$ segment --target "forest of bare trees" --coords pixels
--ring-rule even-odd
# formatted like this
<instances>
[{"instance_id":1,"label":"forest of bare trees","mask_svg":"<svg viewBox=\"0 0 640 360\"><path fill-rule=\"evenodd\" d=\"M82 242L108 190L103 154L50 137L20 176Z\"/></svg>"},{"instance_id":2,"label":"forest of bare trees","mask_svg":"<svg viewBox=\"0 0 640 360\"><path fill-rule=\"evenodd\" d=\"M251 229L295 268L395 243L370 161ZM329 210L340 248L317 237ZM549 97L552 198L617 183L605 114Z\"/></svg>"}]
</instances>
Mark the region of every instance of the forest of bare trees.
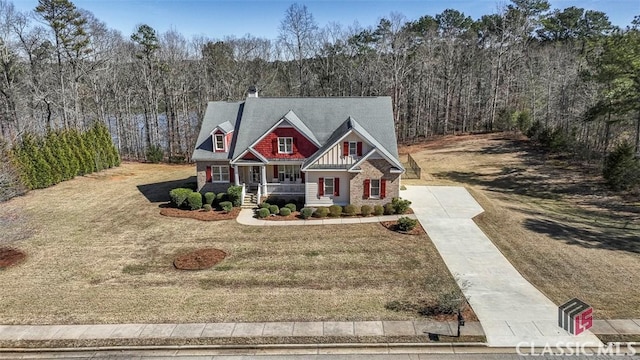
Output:
<instances>
[{"instance_id":1,"label":"forest of bare trees","mask_svg":"<svg viewBox=\"0 0 640 360\"><path fill-rule=\"evenodd\" d=\"M583 156L600 156L624 140L638 147L640 140L640 18L623 28L612 26L605 13L573 7L553 10L547 0L513 0L497 12L474 20L458 10L448 9L439 14L411 14L416 21L396 13L382 14L379 23L363 27L332 23L321 27L304 5L294 4L283 14L278 39L261 38L259 34L236 37L207 38L202 36L187 39L175 29L162 33L143 23L130 35L109 28L89 12L75 7L70 0L39 0L38 6L29 13L18 12L10 0L0 0L0 143L15 144L27 133L44 135L50 130L90 128L96 121L106 124L123 159L144 159L148 149L159 146L168 161L188 161L207 101L243 99L250 84L259 87L261 96L392 96L399 142L410 142L434 135L480 131L517 130L551 138L551 142Z\"/></svg>"}]
</instances>

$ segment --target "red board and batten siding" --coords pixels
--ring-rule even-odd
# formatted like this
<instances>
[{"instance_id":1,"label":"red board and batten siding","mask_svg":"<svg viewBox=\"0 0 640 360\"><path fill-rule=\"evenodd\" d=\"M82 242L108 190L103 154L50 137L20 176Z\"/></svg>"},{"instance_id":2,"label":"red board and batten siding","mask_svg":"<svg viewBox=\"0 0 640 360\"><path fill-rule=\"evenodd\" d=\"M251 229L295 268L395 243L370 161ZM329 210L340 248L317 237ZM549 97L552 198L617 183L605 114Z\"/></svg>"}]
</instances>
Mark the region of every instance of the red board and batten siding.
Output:
<instances>
[{"instance_id":1,"label":"red board and batten siding","mask_svg":"<svg viewBox=\"0 0 640 360\"><path fill-rule=\"evenodd\" d=\"M311 142L294 128L276 128L276 129L263 138L260 142L253 147L257 151L267 159L306 159L316 152L319 149ZM278 153L278 137L289 137L293 138L293 154L284 154Z\"/></svg>"}]
</instances>

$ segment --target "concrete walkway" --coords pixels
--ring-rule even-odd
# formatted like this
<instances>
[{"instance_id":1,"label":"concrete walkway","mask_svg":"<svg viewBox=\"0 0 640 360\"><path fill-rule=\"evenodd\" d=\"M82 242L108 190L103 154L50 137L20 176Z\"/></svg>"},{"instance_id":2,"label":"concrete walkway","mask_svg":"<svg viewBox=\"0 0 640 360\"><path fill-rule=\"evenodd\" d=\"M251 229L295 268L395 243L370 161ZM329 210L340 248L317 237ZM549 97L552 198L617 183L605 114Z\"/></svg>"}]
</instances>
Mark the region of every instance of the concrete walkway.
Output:
<instances>
[{"instance_id":1,"label":"concrete walkway","mask_svg":"<svg viewBox=\"0 0 640 360\"><path fill-rule=\"evenodd\" d=\"M449 336L456 335L457 329L456 321L440 322L425 320L413 321L337 321L315 322L269 322L247 323L198 323L176 324L110 324L88 325L0 325L0 341L28 341L126 339L189 339L222 338L299 337L312 338L333 337L368 336L399 337L424 336L426 344L428 332ZM594 320L593 333L605 335L640 335L640 319L636 320ZM461 329L461 336L482 336L486 334L479 322L467 322Z\"/></svg>"},{"instance_id":2,"label":"concrete walkway","mask_svg":"<svg viewBox=\"0 0 640 360\"><path fill-rule=\"evenodd\" d=\"M518 272L484 233L477 226L471 218L484 211L464 187L430 186L407 186L407 190L402 192L401 196L412 201L412 209L438 250L450 271L454 274L468 301L477 315L484 329L489 346L515 346L523 342L540 346L573 343L578 342L600 347L601 343L590 331L574 337L557 325L557 306L525 279Z\"/></svg>"},{"instance_id":3,"label":"concrete walkway","mask_svg":"<svg viewBox=\"0 0 640 360\"><path fill-rule=\"evenodd\" d=\"M237 217L237 222L244 225L257 226L288 226L311 225L326 225L349 224L372 223L386 221L394 221L404 216L416 219L415 214L399 215L388 215L380 216L358 217L328 218L320 219L298 220L265 220L254 218L254 211L251 209L242 209Z\"/></svg>"},{"instance_id":4,"label":"concrete walkway","mask_svg":"<svg viewBox=\"0 0 640 360\"><path fill-rule=\"evenodd\" d=\"M314 322L268 322L246 323L199 323L177 324L112 324L90 325L0 325L0 341L43 340L84 340L107 339L164 339L168 338L179 339L226 338L295 337L317 338L326 337L348 337L359 336L408 337L424 336L427 343L427 332L450 336L457 334L456 322L441 322L422 320L414 321L336 321ZM480 336L484 334L479 322L468 322L461 330L461 335Z\"/></svg>"}]
</instances>

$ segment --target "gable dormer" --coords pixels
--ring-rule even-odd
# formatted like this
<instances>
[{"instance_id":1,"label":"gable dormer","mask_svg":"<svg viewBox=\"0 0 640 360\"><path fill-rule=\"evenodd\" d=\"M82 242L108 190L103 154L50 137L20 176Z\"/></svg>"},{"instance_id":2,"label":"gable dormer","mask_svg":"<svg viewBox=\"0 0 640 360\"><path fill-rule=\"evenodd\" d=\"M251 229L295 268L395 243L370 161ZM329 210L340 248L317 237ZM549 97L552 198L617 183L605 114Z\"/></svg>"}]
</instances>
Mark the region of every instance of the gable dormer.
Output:
<instances>
[{"instance_id":1,"label":"gable dormer","mask_svg":"<svg viewBox=\"0 0 640 360\"><path fill-rule=\"evenodd\" d=\"M306 159L316 152L319 148L319 143L315 136L293 111L289 111L262 136L252 144L249 148L258 153L266 159Z\"/></svg>"},{"instance_id":2,"label":"gable dormer","mask_svg":"<svg viewBox=\"0 0 640 360\"><path fill-rule=\"evenodd\" d=\"M233 127L229 121L219 125L214 128L211 134L213 147L213 152L221 152L225 153L229 152L230 147L233 134Z\"/></svg>"}]
</instances>

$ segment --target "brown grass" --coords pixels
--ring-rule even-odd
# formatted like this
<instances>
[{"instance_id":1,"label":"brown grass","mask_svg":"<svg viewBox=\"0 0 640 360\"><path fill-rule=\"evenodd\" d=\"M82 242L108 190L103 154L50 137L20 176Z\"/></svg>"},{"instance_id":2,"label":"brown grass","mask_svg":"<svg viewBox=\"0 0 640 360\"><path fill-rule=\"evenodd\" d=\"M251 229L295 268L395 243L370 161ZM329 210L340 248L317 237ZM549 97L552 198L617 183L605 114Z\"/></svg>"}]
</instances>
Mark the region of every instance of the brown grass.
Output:
<instances>
[{"instance_id":1,"label":"brown grass","mask_svg":"<svg viewBox=\"0 0 640 360\"><path fill-rule=\"evenodd\" d=\"M181 322L411 319L418 315L410 312L395 312L384 308L389 301L426 301L436 299L440 293L457 289L454 281L434 247L426 236L408 236L390 232L379 224L364 224L325 226L255 227L239 225L233 220L210 222L161 216L159 206L168 201L168 190L193 181L194 166L161 165L126 163L119 168L68 181L51 188L34 191L2 204L0 210L3 227L0 242L8 242L30 255L20 266L0 270L2 301L0 308L0 324ZM194 272L182 272L175 269L172 263L176 256L199 248L218 248L229 254L224 261L211 269Z\"/></svg>"},{"instance_id":2,"label":"brown grass","mask_svg":"<svg viewBox=\"0 0 640 360\"><path fill-rule=\"evenodd\" d=\"M594 307L596 318L640 318L640 200L628 194L612 194L603 184L594 161L588 164L571 162L559 156L552 156L538 151L526 141L501 134L453 137L438 139L437 144L418 145L402 148L403 153L410 152L423 168L423 181L402 181L406 183L465 185L486 211L475 221L523 275L558 305L573 297L579 297Z\"/></svg>"}]
</instances>

